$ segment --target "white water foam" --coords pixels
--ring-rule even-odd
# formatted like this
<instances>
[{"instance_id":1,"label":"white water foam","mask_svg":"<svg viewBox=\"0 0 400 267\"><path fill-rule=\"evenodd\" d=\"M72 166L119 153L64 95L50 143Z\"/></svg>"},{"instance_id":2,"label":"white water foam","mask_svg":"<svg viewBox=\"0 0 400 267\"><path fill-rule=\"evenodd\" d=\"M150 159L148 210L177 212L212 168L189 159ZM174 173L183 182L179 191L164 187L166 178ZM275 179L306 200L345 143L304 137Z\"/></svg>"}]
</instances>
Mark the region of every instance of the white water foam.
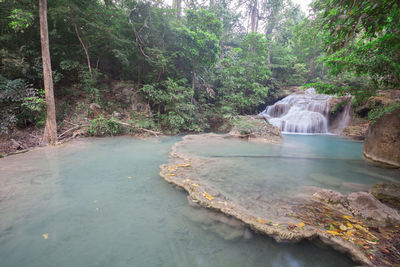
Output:
<instances>
[{"instance_id":1,"label":"white water foam","mask_svg":"<svg viewBox=\"0 0 400 267\"><path fill-rule=\"evenodd\" d=\"M329 133L328 126L328 121L327 117L330 111L329 101L332 97L330 96L322 94L317 94L314 88L311 88L306 90L304 94L293 94L288 96L272 105L267 107L264 111L259 114L267 119L272 124L280 128L282 132L293 133L318 134L325 134Z\"/></svg>"}]
</instances>

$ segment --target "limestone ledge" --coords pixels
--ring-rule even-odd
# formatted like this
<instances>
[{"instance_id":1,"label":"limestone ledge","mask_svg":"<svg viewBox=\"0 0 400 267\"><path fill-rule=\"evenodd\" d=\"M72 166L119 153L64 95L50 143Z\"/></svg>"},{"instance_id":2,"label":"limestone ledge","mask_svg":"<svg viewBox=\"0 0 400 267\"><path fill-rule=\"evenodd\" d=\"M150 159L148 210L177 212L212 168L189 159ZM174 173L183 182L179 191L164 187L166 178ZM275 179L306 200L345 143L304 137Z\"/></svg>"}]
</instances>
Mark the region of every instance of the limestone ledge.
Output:
<instances>
[{"instance_id":1,"label":"limestone ledge","mask_svg":"<svg viewBox=\"0 0 400 267\"><path fill-rule=\"evenodd\" d=\"M187 176L185 170L198 168L202 167L200 163L201 159L178 152L178 148L188 140L195 136L185 136L182 140L173 146L170 153L170 163L161 165L160 175L165 181L185 190L189 195L190 200L205 208L211 209L233 217L239 220L256 232L267 235L273 238L278 242L298 242L304 239L311 240L319 238L323 242L336 250L350 255L353 260L366 266L373 266L377 265L377 259L372 260L358 245L343 238L311 224L304 224L299 217L294 216L292 224L285 221L268 221L268 218L263 218L262 214L253 214L248 210L236 204L220 193L215 191L197 178ZM304 213L309 208L327 208L326 203L322 203L318 201L313 201L304 207L300 206L295 208L298 214ZM350 216L342 211L332 210L336 213L345 218ZM385 261L378 261L380 266L386 266Z\"/></svg>"}]
</instances>

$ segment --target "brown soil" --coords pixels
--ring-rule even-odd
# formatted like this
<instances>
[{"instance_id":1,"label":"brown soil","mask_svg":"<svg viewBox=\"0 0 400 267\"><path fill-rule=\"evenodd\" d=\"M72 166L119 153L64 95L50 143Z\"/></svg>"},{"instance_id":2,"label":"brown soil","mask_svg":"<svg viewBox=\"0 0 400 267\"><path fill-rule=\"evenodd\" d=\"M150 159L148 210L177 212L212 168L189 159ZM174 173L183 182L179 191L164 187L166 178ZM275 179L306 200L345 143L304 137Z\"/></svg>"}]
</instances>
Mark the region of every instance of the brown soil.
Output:
<instances>
[{"instance_id":1,"label":"brown soil","mask_svg":"<svg viewBox=\"0 0 400 267\"><path fill-rule=\"evenodd\" d=\"M34 147L39 146L42 133L42 129L32 128L27 128L23 130L14 129L7 134L0 135L0 157L21 152L26 151Z\"/></svg>"}]
</instances>

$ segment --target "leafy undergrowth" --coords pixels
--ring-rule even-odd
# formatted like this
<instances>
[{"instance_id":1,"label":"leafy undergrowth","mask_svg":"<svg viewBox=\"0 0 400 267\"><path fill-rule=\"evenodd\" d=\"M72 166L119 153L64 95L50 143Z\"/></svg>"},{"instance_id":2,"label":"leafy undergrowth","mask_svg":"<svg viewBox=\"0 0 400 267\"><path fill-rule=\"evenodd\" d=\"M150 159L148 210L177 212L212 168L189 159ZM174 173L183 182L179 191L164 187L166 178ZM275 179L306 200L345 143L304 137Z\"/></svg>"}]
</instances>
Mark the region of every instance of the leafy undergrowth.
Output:
<instances>
[{"instance_id":1,"label":"leafy undergrowth","mask_svg":"<svg viewBox=\"0 0 400 267\"><path fill-rule=\"evenodd\" d=\"M318 203L313 205L302 205L299 209L293 216L301 220L307 225L321 229L320 231L330 236L338 237L355 245L365 254L374 265L379 266L400 266L400 226L386 227L378 227L369 225L365 222L351 216L349 216Z\"/></svg>"}]
</instances>

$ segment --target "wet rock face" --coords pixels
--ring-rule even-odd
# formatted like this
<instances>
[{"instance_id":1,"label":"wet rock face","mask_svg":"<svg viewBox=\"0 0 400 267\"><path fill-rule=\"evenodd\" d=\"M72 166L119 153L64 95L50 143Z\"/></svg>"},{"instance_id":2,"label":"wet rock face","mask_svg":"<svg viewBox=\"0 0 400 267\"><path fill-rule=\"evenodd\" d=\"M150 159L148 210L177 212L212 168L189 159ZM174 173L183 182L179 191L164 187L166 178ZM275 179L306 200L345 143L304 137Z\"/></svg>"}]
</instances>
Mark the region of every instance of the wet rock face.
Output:
<instances>
[{"instance_id":1,"label":"wet rock face","mask_svg":"<svg viewBox=\"0 0 400 267\"><path fill-rule=\"evenodd\" d=\"M364 122L366 123L362 123L354 125L350 125L343 130L342 135L348 137L352 139L359 140L364 140L365 138L365 136L369 126L369 122Z\"/></svg>"},{"instance_id":2,"label":"wet rock face","mask_svg":"<svg viewBox=\"0 0 400 267\"><path fill-rule=\"evenodd\" d=\"M399 213L395 210L385 205L378 200L372 195L366 192L360 192L352 193L347 196L345 196L338 192L331 190L324 189L317 192L313 195L313 199L317 201L325 203L337 209L362 218L370 222L371 224L379 226L398 225L400 222L400 217Z\"/></svg>"},{"instance_id":3,"label":"wet rock face","mask_svg":"<svg viewBox=\"0 0 400 267\"><path fill-rule=\"evenodd\" d=\"M400 166L400 109L395 109L392 113L383 115L382 117L378 119L375 123L370 125L364 143L363 154L366 158L376 162L399 168Z\"/></svg>"},{"instance_id":4,"label":"wet rock face","mask_svg":"<svg viewBox=\"0 0 400 267\"><path fill-rule=\"evenodd\" d=\"M388 183L379 183L375 185L368 191L375 197L375 198L388 205L395 208L400 209L400 184Z\"/></svg>"}]
</instances>

